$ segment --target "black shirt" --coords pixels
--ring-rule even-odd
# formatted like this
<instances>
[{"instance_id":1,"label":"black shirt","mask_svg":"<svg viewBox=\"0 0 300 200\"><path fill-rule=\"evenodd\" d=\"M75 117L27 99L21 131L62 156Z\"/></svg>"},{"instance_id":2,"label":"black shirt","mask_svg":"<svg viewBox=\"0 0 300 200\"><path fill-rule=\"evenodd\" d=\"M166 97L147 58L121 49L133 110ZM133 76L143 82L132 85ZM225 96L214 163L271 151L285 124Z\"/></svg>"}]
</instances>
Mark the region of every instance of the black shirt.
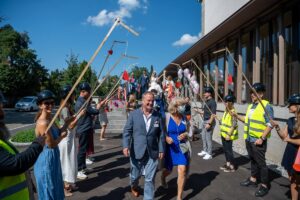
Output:
<instances>
[{"instance_id":1,"label":"black shirt","mask_svg":"<svg viewBox=\"0 0 300 200\"><path fill-rule=\"evenodd\" d=\"M191 115L191 106L188 102L186 105L185 103L185 115Z\"/></svg>"},{"instance_id":2,"label":"black shirt","mask_svg":"<svg viewBox=\"0 0 300 200\"><path fill-rule=\"evenodd\" d=\"M99 110L92 108L90 104L89 104L86 109L86 114L81 117L80 118L77 123L77 128L76 130L78 134L82 133L91 129L93 129L93 116L94 116L99 114ZM75 105L75 112L78 112L81 107L85 102L85 99L82 97L80 95Z\"/></svg>"},{"instance_id":3,"label":"black shirt","mask_svg":"<svg viewBox=\"0 0 300 200\"><path fill-rule=\"evenodd\" d=\"M205 120L209 120L211 116L211 111L214 114L216 114L216 108L217 106L215 100L212 98L208 99L210 100L206 100L205 104L203 104L204 116L203 115L204 119ZM207 107L208 105L209 109Z\"/></svg>"}]
</instances>

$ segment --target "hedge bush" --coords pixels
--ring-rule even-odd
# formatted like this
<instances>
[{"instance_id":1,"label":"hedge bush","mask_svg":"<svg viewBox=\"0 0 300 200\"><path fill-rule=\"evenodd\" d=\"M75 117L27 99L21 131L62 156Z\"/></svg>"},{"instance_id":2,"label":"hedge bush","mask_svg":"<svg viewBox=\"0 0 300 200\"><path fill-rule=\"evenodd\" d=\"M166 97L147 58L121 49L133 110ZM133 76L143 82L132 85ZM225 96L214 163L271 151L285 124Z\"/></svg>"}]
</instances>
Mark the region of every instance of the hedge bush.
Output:
<instances>
[{"instance_id":1,"label":"hedge bush","mask_svg":"<svg viewBox=\"0 0 300 200\"><path fill-rule=\"evenodd\" d=\"M14 135L11 139L12 142L27 143L33 142L36 137L35 134L35 130L36 129L32 128L30 129L19 131Z\"/></svg>"}]
</instances>

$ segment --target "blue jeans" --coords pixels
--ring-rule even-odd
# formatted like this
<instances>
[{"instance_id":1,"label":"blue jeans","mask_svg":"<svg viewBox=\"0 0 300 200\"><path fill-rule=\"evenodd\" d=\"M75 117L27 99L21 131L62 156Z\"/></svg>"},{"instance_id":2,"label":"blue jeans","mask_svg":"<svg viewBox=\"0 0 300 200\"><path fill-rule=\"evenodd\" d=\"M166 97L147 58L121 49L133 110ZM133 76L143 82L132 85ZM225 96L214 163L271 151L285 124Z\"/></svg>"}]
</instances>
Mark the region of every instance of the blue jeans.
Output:
<instances>
[{"instance_id":1,"label":"blue jeans","mask_svg":"<svg viewBox=\"0 0 300 200\"><path fill-rule=\"evenodd\" d=\"M138 185L139 179L142 173L143 168L145 170L144 193L144 200L153 200L154 198L155 186L154 186L156 171L158 164L158 159L153 159L149 157L147 153L145 153L144 157L141 159L135 159L134 157L130 156L131 171L130 172L130 183L131 187L137 187Z\"/></svg>"}]
</instances>

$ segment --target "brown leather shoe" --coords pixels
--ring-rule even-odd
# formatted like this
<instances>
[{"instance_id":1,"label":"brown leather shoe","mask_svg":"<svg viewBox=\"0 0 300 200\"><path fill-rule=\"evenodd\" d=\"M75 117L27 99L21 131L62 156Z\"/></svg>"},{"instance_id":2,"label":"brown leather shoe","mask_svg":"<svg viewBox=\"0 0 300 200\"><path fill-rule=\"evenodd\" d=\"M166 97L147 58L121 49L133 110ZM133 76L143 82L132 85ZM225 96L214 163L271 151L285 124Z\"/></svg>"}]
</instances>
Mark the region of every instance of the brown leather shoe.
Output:
<instances>
[{"instance_id":1,"label":"brown leather shoe","mask_svg":"<svg viewBox=\"0 0 300 200\"><path fill-rule=\"evenodd\" d=\"M134 197L138 197L139 196L139 192L138 192L137 188L133 188L132 186L131 191L131 192Z\"/></svg>"}]
</instances>

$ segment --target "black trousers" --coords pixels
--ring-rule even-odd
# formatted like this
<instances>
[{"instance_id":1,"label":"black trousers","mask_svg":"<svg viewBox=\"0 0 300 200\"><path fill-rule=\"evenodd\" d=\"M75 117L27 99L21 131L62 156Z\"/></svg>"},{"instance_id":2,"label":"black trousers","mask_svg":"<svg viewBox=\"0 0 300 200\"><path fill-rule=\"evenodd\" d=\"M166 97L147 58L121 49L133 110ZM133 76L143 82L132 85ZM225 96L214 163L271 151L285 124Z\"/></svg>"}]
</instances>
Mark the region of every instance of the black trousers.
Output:
<instances>
[{"instance_id":1,"label":"black trousers","mask_svg":"<svg viewBox=\"0 0 300 200\"><path fill-rule=\"evenodd\" d=\"M93 134L93 129L89 129L89 130L83 132L79 134L79 149L77 157L78 161L78 171L80 171L86 168L86 154L89 143L89 140L90 134Z\"/></svg>"},{"instance_id":2,"label":"black trousers","mask_svg":"<svg viewBox=\"0 0 300 200\"><path fill-rule=\"evenodd\" d=\"M265 141L261 144L263 145L256 145L253 143L246 141L246 148L248 152L249 157L251 162L251 176L257 178L259 175L260 174L261 183L267 185L269 184L269 180L268 169L266 164L265 155L267 147L267 141Z\"/></svg>"},{"instance_id":3,"label":"black trousers","mask_svg":"<svg viewBox=\"0 0 300 200\"><path fill-rule=\"evenodd\" d=\"M223 149L225 156L226 162L230 162L230 164L234 165L234 156L233 154L232 143L234 141L230 140L225 140L225 138L223 137L221 137L222 141Z\"/></svg>"}]
</instances>

